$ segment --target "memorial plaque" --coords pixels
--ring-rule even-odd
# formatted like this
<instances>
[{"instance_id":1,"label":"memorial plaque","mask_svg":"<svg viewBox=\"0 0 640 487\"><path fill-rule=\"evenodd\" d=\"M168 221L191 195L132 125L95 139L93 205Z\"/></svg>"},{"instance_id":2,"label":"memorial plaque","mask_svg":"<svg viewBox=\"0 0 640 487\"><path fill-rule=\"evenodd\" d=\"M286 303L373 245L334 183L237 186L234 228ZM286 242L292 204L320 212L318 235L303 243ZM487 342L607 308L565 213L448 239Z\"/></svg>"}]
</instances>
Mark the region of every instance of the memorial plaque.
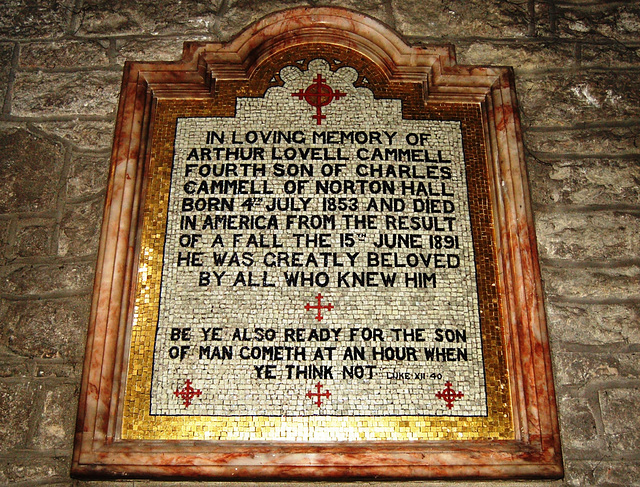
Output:
<instances>
[{"instance_id":1,"label":"memorial plaque","mask_svg":"<svg viewBox=\"0 0 640 487\"><path fill-rule=\"evenodd\" d=\"M263 19L226 44L187 44L180 63L127 63L122 90L81 396L73 471L78 476L173 478L466 478L559 477L563 472L535 243L511 71L507 68L457 66L450 46L411 47L375 20L339 8L292 9Z\"/></svg>"}]
</instances>

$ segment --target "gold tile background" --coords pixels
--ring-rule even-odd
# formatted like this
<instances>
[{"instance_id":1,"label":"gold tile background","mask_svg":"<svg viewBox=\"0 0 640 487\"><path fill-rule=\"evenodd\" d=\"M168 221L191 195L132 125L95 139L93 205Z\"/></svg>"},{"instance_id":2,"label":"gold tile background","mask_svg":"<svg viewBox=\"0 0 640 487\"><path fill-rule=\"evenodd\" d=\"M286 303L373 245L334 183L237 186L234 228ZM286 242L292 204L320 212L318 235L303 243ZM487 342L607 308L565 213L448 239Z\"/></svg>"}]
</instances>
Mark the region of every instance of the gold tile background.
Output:
<instances>
[{"instance_id":1,"label":"gold tile background","mask_svg":"<svg viewBox=\"0 0 640 487\"><path fill-rule=\"evenodd\" d=\"M366 441L514 439L514 430L508 376L500 322L494 233L482 116L479 105L451 103L424 104L422 85L389 83L384 73L358 53L340 47L309 44L277 53L264 62L249 81L216 82L214 96L207 99L159 100L153 114L154 120L144 205L134 310L131 320L131 340L120 436L124 439L149 440L243 440L303 442L307 443L327 441L338 432L350 431L349 437ZM223 417L197 416L150 416L151 380L163 260L163 251L176 122L178 117L234 116L236 97L260 96L271 86L282 84L276 74L286 65L295 65L304 69L315 58L326 59L337 68L349 65L361 74L355 85L370 88L376 97L402 99L403 116L409 119L454 120L461 122L476 265L488 409L488 417L439 417L409 416L355 417L277 417L255 416Z\"/></svg>"}]
</instances>

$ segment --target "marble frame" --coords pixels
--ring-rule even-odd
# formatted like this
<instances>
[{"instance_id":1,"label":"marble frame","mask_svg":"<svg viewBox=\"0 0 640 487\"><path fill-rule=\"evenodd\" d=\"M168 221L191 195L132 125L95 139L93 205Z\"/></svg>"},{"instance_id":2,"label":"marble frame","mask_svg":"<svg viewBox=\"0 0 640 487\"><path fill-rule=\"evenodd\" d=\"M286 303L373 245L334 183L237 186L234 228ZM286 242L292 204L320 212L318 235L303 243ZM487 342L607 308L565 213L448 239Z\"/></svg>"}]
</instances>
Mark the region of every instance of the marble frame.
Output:
<instances>
[{"instance_id":1,"label":"marble frame","mask_svg":"<svg viewBox=\"0 0 640 487\"><path fill-rule=\"evenodd\" d=\"M71 475L80 478L229 479L307 479L560 478L563 474L560 440L538 258L513 73L509 67L457 66L453 46L410 46L395 33L374 19L341 8L300 8L274 13L256 22L227 43L186 43L181 61L125 64L94 288ZM126 370L127 334L134 284L139 215L145 184L145 168L149 155L149 136L157 99L210 98L217 80L246 80L262 61L280 50L311 42L325 42L358 50L394 81L421 84L426 100L479 104L483 115L495 229L506 358L509 371L516 439L505 441L443 441L316 444L121 440L118 431Z\"/></svg>"}]
</instances>

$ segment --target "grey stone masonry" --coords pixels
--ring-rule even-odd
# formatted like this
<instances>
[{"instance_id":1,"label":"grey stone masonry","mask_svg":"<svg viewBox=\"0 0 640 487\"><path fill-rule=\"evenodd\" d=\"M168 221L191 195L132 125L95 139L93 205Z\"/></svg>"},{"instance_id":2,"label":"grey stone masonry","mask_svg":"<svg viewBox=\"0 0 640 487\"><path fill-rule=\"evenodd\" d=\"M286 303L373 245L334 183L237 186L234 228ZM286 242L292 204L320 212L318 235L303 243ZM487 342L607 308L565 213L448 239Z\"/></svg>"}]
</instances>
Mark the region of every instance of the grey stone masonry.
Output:
<instances>
[{"instance_id":1,"label":"grey stone masonry","mask_svg":"<svg viewBox=\"0 0 640 487\"><path fill-rule=\"evenodd\" d=\"M361 1L235 0L141 0L6 0L0 9L0 330L0 485L84 486L68 476L92 283L120 81L125 60L167 60L179 58L184 40L227 40L250 23L271 12L297 6L341 5L368 14L397 30L411 43L453 43L461 64L512 65L515 70L544 283L567 477L556 482L445 483L463 486L640 486L640 155L640 3L628 1L568 0L365 0ZM125 481L117 485L157 485L143 481ZM432 482L405 485L446 485ZM113 485L97 482L85 485Z\"/></svg>"}]
</instances>

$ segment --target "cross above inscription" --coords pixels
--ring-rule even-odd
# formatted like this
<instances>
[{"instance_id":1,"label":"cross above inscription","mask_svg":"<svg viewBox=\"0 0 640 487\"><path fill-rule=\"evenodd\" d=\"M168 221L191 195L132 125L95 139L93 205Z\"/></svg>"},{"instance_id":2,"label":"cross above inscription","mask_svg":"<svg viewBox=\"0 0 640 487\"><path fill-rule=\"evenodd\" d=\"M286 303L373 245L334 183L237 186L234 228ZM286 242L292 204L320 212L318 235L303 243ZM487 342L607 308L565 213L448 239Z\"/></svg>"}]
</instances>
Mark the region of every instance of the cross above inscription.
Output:
<instances>
[{"instance_id":1,"label":"cross above inscription","mask_svg":"<svg viewBox=\"0 0 640 487\"><path fill-rule=\"evenodd\" d=\"M313 83L307 88L305 90L301 89L296 93L290 94L300 100L304 100L312 106L316 108L316 114L311 117L317 121L317 125L321 125L321 120L326 119L326 115L322 114L321 109L322 107L327 105L334 100L338 100L347 94L338 90L334 90L326 83L326 79L322 78L322 74L318 73Z\"/></svg>"}]
</instances>

